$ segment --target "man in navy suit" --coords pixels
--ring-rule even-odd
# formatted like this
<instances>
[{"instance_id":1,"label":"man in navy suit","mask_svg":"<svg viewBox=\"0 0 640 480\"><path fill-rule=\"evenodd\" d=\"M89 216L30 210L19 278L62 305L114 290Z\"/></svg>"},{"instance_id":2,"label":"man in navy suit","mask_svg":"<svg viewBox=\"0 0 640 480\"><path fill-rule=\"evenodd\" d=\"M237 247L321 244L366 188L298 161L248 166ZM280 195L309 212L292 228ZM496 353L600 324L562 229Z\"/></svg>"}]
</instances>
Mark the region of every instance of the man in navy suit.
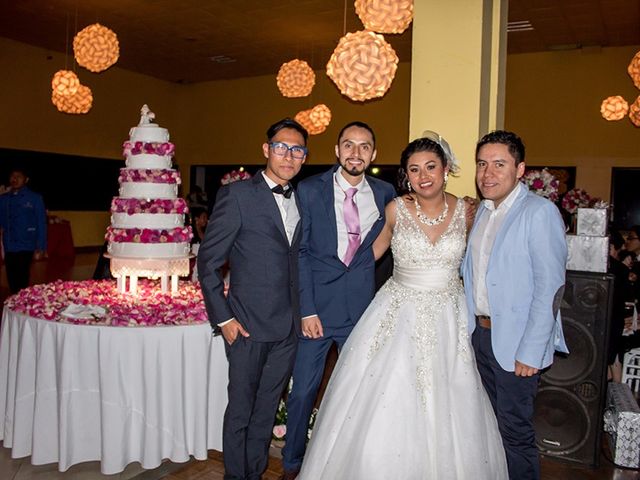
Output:
<instances>
[{"instance_id":1,"label":"man in navy suit","mask_svg":"<svg viewBox=\"0 0 640 480\"><path fill-rule=\"evenodd\" d=\"M324 173L305 180L299 184L298 191L303 226L300 250L300 290L302 325L302 336L299 341L293 373L293 388L287 400L287 423L286 442L283 452L284 479L291 480L296 478L301 466L306 444L309 419L323 374L328 350L334 342L341 348L356 323L373 298L375 262L371 246L384 224L384 206L395 197L395 189L390 183L365 175L365 169L376 159L375 133L366 123L352 121L340 131L335 149L338 165Z\"/></svg>"},{"instance_id":2,"label":"man in navy suit","mask_svg":"<svg viewBox=\"0 0 640 480\"><path fill-rule=\"evenodd\" d=\"M297 198L289 182L299 171L306 158L307 131L294 120L285 119L269 127L266 141L262 147L267 163L265 169L248 180L231 184L220 189L198 257L198 270L209 319L212 325L222 328L229 365L228 403L224 418L223 435L223 450L226 480L258 480L266 468L272 428L279 399L292 370L300 327L298 273L298 256L301 231ZM230 268L230 288L225 298L222 268L228 260Z\"/></svg>"}]
</instances>

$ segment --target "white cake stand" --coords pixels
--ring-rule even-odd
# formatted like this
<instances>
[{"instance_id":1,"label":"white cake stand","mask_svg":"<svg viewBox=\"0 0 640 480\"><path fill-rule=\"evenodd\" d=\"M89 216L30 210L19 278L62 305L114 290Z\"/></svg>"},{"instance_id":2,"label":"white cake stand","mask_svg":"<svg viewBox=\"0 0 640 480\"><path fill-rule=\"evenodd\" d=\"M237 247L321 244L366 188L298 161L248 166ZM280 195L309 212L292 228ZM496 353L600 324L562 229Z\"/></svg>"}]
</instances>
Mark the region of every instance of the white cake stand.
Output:
<instances>
[{"instance_id":1,"label":"white cake stand","mask_svg":"<svg viewBox=\"0 0 640 480\"><path fill-rule=\"evenodd\" d=\"M161 291L166 294L169 290L169 281L171 286L171 294L176 295L178 291L178 276L189 276L189 270L190 260L195 255L190 255L186 257L170 258L152 258L146 259L134 258L116 257L106 253L104 256L110 259L110 268L112 275L117 279L117 288L120 293L126 293L136 296L138 278L160 279L161 287Z\"/></svg>"}]
</instances>

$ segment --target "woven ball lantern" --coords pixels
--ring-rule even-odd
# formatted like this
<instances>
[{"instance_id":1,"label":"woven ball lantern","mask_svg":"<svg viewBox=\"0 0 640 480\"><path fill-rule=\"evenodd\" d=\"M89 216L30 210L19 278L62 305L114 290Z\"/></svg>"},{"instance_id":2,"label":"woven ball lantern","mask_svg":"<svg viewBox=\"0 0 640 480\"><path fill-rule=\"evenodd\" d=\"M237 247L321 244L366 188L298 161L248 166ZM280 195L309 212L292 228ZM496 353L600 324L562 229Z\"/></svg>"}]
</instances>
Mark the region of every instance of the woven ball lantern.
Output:
<instances>
[{"instance_id":1,"label":"woven ball lantern","mask_svg":"<svg viewBox=\"0 0 640 480\"><path fill-rule=\"evenodd\" d=\"M53 76L51 84L53 91L60 95L71 95L76 93L80 84L80 82L77 76L73 71L63 70L59 70Z\"/></svg>"},{"instance_id":2,"label":"woven ball lantern","mask_svg":"<svg viewBox=\"0 0 640 480\"><path fill-rule=\"evenodd\" d=\"M313 70L306 61L296 59L285 63L280 68L277 77L277 85L283 96L291 98L304 97L310 94L315 84L315 74Z\"/></svg>"},{"instance_id":3,"label":"woven ball lantern","mask_svg":"<svg viewBox=\"0 0 640 480\"><path fill-rule=\"evenodd\" d=\"M97 73L105 70L117 62L119 55L119 43L116 34L108 28L96 23L85 28L76 35L73 42L74 55L78 64L93 72Z\"/></svg>"},{"instance_id":4,"label":"woven ball lantern","mask_svg":"<svg viewBox=\"0 0 640 480\"><path fill-rule=\"evenodd\" d=\"M612 121L617 121L623 119L627 114L629 110L629 106L626 100L620 96L610 96L603 101L600 108L601 115L605 120Z\"/></svg>"},{"instance_id":5,"label":"woven ball lantern","mask_svg":"<svg viewBox=\"0 0 640 480\"><path fill-rule=\"evenodd\" d=\"M628 72L633 81L635 86L640 89L640 51L635 54L628 67Z\"/></svg>"},{"instance_id":6,"label":"woven ball lantern","mask_svg":"<svg viewBox=\"0 0 640 480\"><path fill-rule=\"evenodd\" d=\"M389 88L394 78L398 62L398 58L391 45L385 41L383 36L370 31L360 31L347 34L341 38L327 65L327 74L338 87L342 94L356 101L363 101L383 96Z\"/></svg>"},{"instance_id":7,"label":"woven ball lantern","mask_svg":"<svg viewBox=\"0 0 640 480\"><path fill-rule=\"evenodd\" d=\"M294 119L304 127L310 135L317 135L323 133L329 124L331 119L331 112L323 103L311 109L300 111L295 115ZM312 112L315 119L312 118Z\"/></svg>"},{"instance_id":8,"label":"woven ball lantern","mask_svg":"<svg viewBox=\"0 0 640 480\"><path fill-rule=\"evenodd\" d=\"M636 100L630 105L629 110L629 118L633 124L637 127L640 127L640 96L638 96Z\"/></svg>"},{"instance_id":9,"label":"woven ball lantern","mask_svg":"<svg viewBox=\"0 0 640 480\"><path fill-rule=\"evenodd\" d=\"M379 33L398 34L402 33L409 25L413 18L413 0L355 0L355 11L366 28Z\"/></svg>"},{"instance_id":10,"label":"woven ball lantern","mask_svg":"<svg viewBox=\"0 0 640 480\"><path fill-rule=\"evenodd\" d=\"M74 95L60 95L54 90L52 93L52 102L60 112L72 114L86 114L92 107L92 102L93 100L92 93L89 87L80 84L77 91Z\"/></svg>"}]
</instances>

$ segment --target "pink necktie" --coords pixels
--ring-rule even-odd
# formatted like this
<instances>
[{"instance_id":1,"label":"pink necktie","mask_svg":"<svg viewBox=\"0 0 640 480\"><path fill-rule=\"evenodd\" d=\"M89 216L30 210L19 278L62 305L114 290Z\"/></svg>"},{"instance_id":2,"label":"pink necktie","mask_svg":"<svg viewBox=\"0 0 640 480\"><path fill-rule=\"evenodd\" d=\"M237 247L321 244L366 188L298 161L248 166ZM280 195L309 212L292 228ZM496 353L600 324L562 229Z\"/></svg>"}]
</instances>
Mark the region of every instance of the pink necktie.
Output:
<instances>
[{"instance_id":1,"label":"pink necktie","mask_svg":"<svg viewBox=\"0 0 640 480\"><path fill-rule=\"evenodd\" d=\"M348 245L343 262L344 261L345 265L349 265L361 243L361 234L358 207L354 201L354 197L358 190L357 188L350 188L345 193L345 198L343 206L343 212L345 224L347 228L348 238Z\"/></svg>"}]
</instances>

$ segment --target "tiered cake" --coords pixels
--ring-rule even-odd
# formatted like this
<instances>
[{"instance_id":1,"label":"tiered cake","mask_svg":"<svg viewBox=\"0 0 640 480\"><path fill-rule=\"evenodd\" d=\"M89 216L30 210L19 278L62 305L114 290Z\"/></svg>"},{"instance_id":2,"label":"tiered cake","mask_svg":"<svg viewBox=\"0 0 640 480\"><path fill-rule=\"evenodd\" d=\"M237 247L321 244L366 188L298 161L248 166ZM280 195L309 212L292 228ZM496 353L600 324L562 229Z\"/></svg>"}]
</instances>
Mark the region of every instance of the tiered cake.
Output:
<instances>
[{"instance_id":1,"label":"tiered cake","mask_svg":"<svg viewBox=\"0 0 640 480\"><path fill-rule=\"evenodd\" d=\"M126 168L121 168L119 180L120 185L119 196L113 199L111 209L111 226L107 229L108 253L111 259L111 271L118 281L119 289L123 292L127 290L135 294L138 277L161 278L162 290L167 291L169 275L172 280L172 291L177 289L177 276L189 274L190 240L192 236L191 227L184 227L185 215L188 211L185 200L177 198L178 186L181 181L179 172L171 168L174 146L169 140L169 131L151 122L155 116L145 104L141 110L140 124L130 130L130 139L124 143L124 154L126 158ZM128 286L126 280L127 275L130 279Z\"/></svg>"}]
</instances>

